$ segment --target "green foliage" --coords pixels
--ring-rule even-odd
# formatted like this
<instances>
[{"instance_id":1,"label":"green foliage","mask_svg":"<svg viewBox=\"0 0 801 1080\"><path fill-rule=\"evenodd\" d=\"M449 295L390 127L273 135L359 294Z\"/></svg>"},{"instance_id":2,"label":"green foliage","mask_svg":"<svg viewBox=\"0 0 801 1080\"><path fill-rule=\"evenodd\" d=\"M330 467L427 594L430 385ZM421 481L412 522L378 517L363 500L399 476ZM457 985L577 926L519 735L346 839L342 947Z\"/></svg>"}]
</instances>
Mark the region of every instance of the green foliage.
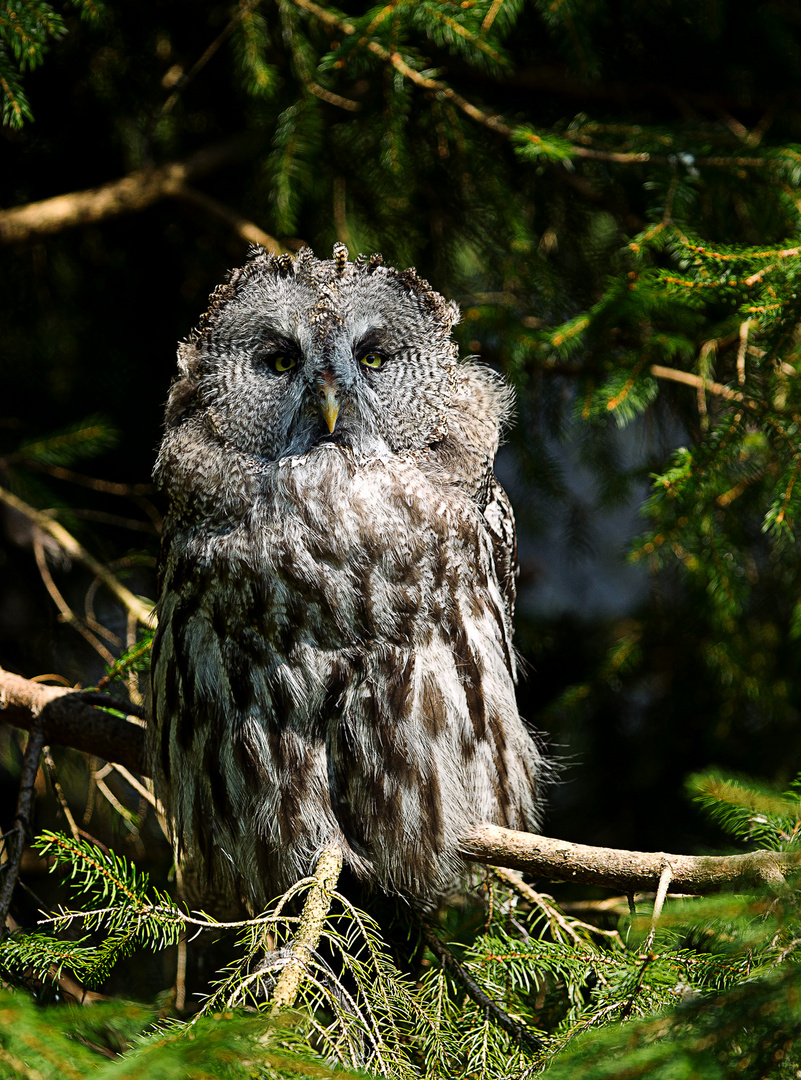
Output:
<instances>
[{"instance_id":1,"label":"green foliage","mask_svg":"<svg viewBox=\"0 0 801 1080\"><path fill-rule=\"evenodd\" d=\"M67 33L64 18L43 0L4 0L0 7L0 90L2 94L2 123L19 130L26 122L33 120L33 115L22 85L22 74L35 69L42 63L51 43ZM73 0L73 4L84 18L97 19L103 10L97 0Z\"/></svg>"},{"instance_id":2,"label":"green foliage","mask_svg":"<svg viewBox=\"0 0 801 1080\"><path fill-rule=\"evenodd\" d=\"M487 906L450 913L446 935L461 966L483 993L531 1036L513 1039L453 974L430 957L417 980L397 972L373 920L336 893L320 945L309 962L294 1015L277 1021L270 1014L269 993L292 948L296 906L312 881L302 881L259 918L237 923L236 955L190 1020L164 1022L139 1007L127 1006L114 1013L92 1013L95 1036L84 1035L86 1020L76 1023L83 1048L63 1076L104 1075L93 1054L115 1024L117 1061L108 1076L163 1075L211 1076L264 1075L375 1075L402 1079L414 1077L527 1077L547 1066L556 1075L572 1076L579 1067L593 1077L639 1075L718 1076L746 1062L759 1075L793 1076L800 1063L797 1046L800 1034L798 892L792 882L770 893L671 899L657 915L647 900L619 917L616 928L581 920L507 874L486 882ZM137 944L155 950L226 924L182 910L117 855L102 853L91 844L48 832L36 844L55 870L66 871L79 906L63 907L45 922L53 931L13 934L0 947L0 962L11 980L56 981L65 970L85 981L98 981ZM801 822L800 779L786 796L711 774L694 778L691 789L714 818L738 836L793 851ZM40 1019L20 996L3 998L0 1009L18 1019L0 1033L0 1054L13 1075L54 1075L67 1059L66 1032L76 1033L75 1019L50 1011Z\"/></svg>"},{"instance_id":3,"label":"green foliage","mask_svg":"<svg viewBox=\"0 0 801 1080\"><path fill-rule=\"evenodd\" d=\"M132 646L123 652L113 665L108 666L104 677L101 681L102 687L114 682L123 680L132 674L148 674L150 669L150 656L156 629L140 629L135 642Z\"/></svg>"},{"instance_id":4,"label":"green foliage","mask_svg":"<svg viewBox=\"0 0 801 1080\"><path fill-rule=\"evenodd\" d=\"M748 843L775 850L791 850L798 846L801 817L801 794L797 781L787 793L778 794L766 784L759 785L753 779L741 780L713 772L690 777L687 784L688 790L712 819L728 833Z\"/></svg>"},{"instance_id":5,"label":"green foliage","mask_svg":"<svg viewBox=\"0 0 801 1080\"><path fill-rule=\"evenodd\" d=\"M155 1011L139 1005L114 1002L94 1004L91 1009L69 1006L36 1007L24 994L0 990L0 1076L25 1080L117 1080L156 1077L166 1080L206 1080L210 1077L247 1080L254 1078L301 1077L329 1080L366 1075L324 1062L305 1047L288 1020L266 1021L264 1017L227 1013L197 1019L189 1032L181 1026L159 1023Z\"/></svg>"},{"instance_id":6,"label":"green foliage","mask_svg":"<svg viewBox=\"0 0 801 1080\"><path fill-rule=\"evenodd\" d=\"M37 439L23 441L7 461L14 463L22 462L28 465L36 465L68 467L83 459L95 457L115 444L118 434L104 417L89 417L77 423L71 424L59 431Z\"/></svg>"}]
</instances>

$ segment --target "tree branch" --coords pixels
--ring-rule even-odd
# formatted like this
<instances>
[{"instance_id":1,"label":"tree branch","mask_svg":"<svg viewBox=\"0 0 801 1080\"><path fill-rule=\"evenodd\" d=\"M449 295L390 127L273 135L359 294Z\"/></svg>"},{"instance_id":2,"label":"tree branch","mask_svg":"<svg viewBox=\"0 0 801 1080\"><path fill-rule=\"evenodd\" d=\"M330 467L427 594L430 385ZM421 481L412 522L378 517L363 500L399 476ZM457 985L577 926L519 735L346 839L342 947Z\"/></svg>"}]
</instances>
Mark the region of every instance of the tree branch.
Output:
<instances>
[{"instance_id":1,"label":"tree branch","mask_svg":"<svg viewBox=\"0 0 801 1080\"><path fill-rule=\"evenodd\" d=\"M125 719L100 710L87 703L84 694L62 687L49 686L28 680L0 668L0 721L30 731L37 717L43 714L45 742L71 747L121 765L140 775L147 775L144 722L133 719Z\"/></svg>"},{"instance_id":2,"label":"tree branch","mask_svg":"<svg viewBox=\"0 0 801 1080\"><path fill-rule=\"evenodd\" d=\"M6 859L3 865L4 876L0 893L0 935L4 936L7 932L6 921L12 901L18 878L24 849L31 833L31 824L35 782L41 755L45 742L45 725L44 714L40 713L32 722L23 759L15 818L11 829L5 837L5 847Z\"/></svg>"},{"instance_id":3,"label":"tree branch","mask_svg":"<svg viewBox=\"0 0 801 1080\"><path fill-rule=\"evenodd\" d=\"M466 860L528 872L545 879L600 886L629 894L643 891L656 892L670 870L670 893L705 895L724 889L747 889L758 883L780 889L787 877L801 870L801 855L764 851L728 856L692 856L659 852L650 853L589 846L485 824L463 837L459 852ZM46 705L45 732L47 742L70 746L118 764L141 775L147 775L144 723L112 716L90 706L82 693L33 682L0 669L0 720L27 730Z\"/></svg>"},{"instance_id":4,"label":"tree branch","mask_svg":"<svg viewBox=\"0 0 801 1080\"><path fill-rule=\"evenodd\" d=\"M293 1006L310 958L317 949L342 866L343 856L342 848L334 842L324 848L319 857L314 876L314 882L304 903L297 934L291 945L291 955L276 983L272 998L272 1014Z\"/></svg>"},{"instance_id":5,"label":"tree branch","mask_svg":"<svg viewBox=\"0 0 801 1080\"><path fill-rule=\"evenodd\" d=\"M787 875L801 870L801 855L763 851L731 856L692 856L660 852L648 853L583 845L507 829L486 824L462 839L460 850L462 856L472 861L512 868L555 880L602 886L627 893L657 890L666 866L671 869L670 893L705 895L724 888L733 889L750 887L757 883L778 887L782 885Z\"/></svg>"},{"instance_id":6,"label":"tree branch","mask_svg":"<svg viewBox=\"0 0 801 1080\"><path fill-rule=\"evenodd\" d=\"M443 942L438 937L429 923L422 919L421 926L423 936L429 948L439 960L442 966L461 985L472 1000L493 1017L496 1023L519 1044L533 1050L542 1050L542 1042L523 1024L516 1021L495 1001L483 990Z\"/></svg>"},{"instance_id":7,"label":"tree branch","mask_svg":"<svg viewBox=\"0 0 801 1080\"><path fill-rule=\"evenodd\" d=\"M167 197L193 198L186 188L189 183L223 166L252 153L256 145L251 137L240 137L203 149L181 162L172 162L160 167L145 168L95 188L79 191L0 211L0 243L8 244L28 242L72 227L94 223L124 214L140 211ZM242 235L255 230L259 242L277 251L282 250L279 244L256 226L234 215L237 220L236 229ZM227 216L215 202L214 207L215 216ZM204 209L210 210L210 200L204 203ZM200 201L200 195L194 195L195 202Z\"/></svg>"},{"instance_id":8,"label":"tree branch","mask_svg":"<svg viewBox=\"0 0 801 1080\"><path fill-rule=\"evenodd\" d=\"M678 369L667 368L661 365L652 364L649 371L657 378L669 380L703 390L718 396L741 403L745 400L742 392L734 391L722 384Z\"/></svg>"}]
</instances>

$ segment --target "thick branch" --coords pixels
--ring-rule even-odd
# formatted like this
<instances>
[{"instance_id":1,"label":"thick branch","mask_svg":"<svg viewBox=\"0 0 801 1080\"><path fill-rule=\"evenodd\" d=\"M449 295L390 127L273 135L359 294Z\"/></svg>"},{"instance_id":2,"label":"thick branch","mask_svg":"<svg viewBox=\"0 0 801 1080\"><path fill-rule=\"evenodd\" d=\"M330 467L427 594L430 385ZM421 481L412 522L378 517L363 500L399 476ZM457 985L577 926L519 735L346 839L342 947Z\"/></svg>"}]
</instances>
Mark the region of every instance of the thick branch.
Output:
<instances>
[{"instance_id":1,"label":"thick branch","mask_svg":"<svg viewBox=\"0 0 801 1080\"><path fill-rule=\"evenodd\" d=\"M142 210L166 197L188 198L186 187L189 183L251 152L254 147L253 139L241 137L203 149L184 161L138 170L122 178L91 189L73 192L0 212L0 244L22 243L59 232L66 228L93 223L124 214Z\"/></svg>"},{"instance_id":2,"label":"thick branch","mask_svg":"<svg viewBox=\"0 0 801 1080\"><path fill-rule=\"evenodd\" d=\"M53 687L31 681L0 669L0 720L22 729L30 731L36 720L47 706L43 716L45 742L71 747L121 765L135 773L146 774L144 725L136 720L118 717L93 707L82 699L82 695L64 687Z\"/></svg>"},{"instance_id":3,"label":"thick branch","mask_svg":"<svg viewBox=\"0 0 801 1080\"><path fill-rule=\"evenodd\" d=\"M787 876L801 870L801 855L762 851L732 856L692 856L660 852L650 853L588 846L489 825L477 828L461 841L461 855L467 860L525 871L545 879L595 885L626 893L657 890L667 867L671 872L670 893L705 895L724 889L747 889L758 883L780 888ZM147 774L144 726L134 720L115 717L90 706L80 694L60 687L43 686L0 669L0 720L28 730L47 702L45 734L48 742L69 746L119 764L139 774Z\"/></svg>"},{"instance_id":4,"label":"thick branch","mask_svg":"<svg viewBox=\"0 0 801 1080\"><path fill-rule=\"evenodd\" d=\"M729 856L690 856L660 852L650 853L588 846L489 825L477 829L461 841L461 854L469 860L526 871L548 879L603 886L627 893L658 890L664 868L669 867L671 871L670 893L706 895L723 888L747 888L759 883L775 886L782 884L786 875L801 869L801 856L765 851Z\"/></svg>"}]
</instances>

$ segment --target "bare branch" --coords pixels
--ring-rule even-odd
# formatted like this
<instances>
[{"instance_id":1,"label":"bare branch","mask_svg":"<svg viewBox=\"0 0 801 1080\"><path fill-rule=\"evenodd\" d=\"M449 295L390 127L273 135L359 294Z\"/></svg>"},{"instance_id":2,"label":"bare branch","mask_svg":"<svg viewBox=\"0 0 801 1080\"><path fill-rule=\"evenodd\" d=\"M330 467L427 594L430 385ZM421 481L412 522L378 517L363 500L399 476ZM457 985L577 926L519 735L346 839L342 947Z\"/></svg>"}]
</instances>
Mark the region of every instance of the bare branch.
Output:
<instances>
[{"instance_id":1,"label":"bare branch","mask_svg":"<svg viewBox=\"0 0 801 1080\"><path fill-rule=\"evenodd\" d=\"M342 866L343 856L342 848L335 842L323 849L318 860L312 887L305 901L297 934L292 943L292 954L282 971L274 989L272 1001L273 1014L284 1008L292 1008L311 956L317 948Z\"/></svg>"},{"instance_id":2,"label":"bare branch","mask_svg":"<svg viewBox=\"0 0 801 1080\"><path fill-rule=\"evenodd\" d=\"M196 205L210 216L219 219L248 244L257 244L278 255L288 250L273 237L258 226L218 201L186 184L176 184L171 194L185 202Z\"/></svg>"},{"instance_id":3,"label":"bare branch","mask_svg":"<svg viewBox=\"0 0 801 1080\"><path fill-rule=\"evenodd\" d=\"M742 393L732 390L724 385L678 369L674 369L655 364L650 366L650 372L657 378L665 379L687 385L739 403L745 401Z\"/></svg>"},{"instance_id":4,"label":"bare branch","mask_svg":"<svg viewBox=\"0 0 801 1080\"><path fill-rule=\"evenodd\" d=\"M73 192L0 212L0 244L23 243L56 233L68 228L93 223L128 213L140 211L167 197L187 197L186 185L219 168L252 153L259 145L250 137L239 137L221 144L205 148L183 161L135 171L124 177L91 189Z\"/></svg>"},{"instance_id":5,"label":"bare branch","mask_svg":"<svg viewBox=\"0 0 801 1080\"><path fill-rule=\"evenodd\" d=\"M500 865L535 874L548 879L598 885L627 893L658 890L665 867L670 867L672 874L669 891L673 893L704 895L723 889L747 888L759 882L774 887L783 885L786 876L801 869L801 854L787 854L765 851L729 856L688 856L660 852L650 853L588 846L507 829L486 824L461 840L461 854L467 859L491 865Z\"/></svg>"},{"instance_id":6,"label":"bare branch","mask_svg":"<svg viewBox=\"0 0 801 1080\"><path fill-rule=\"evenodd\" d=\"M6 922L19 874L23 852L30 835L35 781L45 740L45 717L40 713L32 722L23 759L16 812L13 825L5 838L6 859L3 865L3 879L0 891L0 935L7 933Z\"/></svg>"},{"instance_id":7,"label":"bare branch","mask_svg":"<svg viewBox=\"0 0 801 1080\"><path fill-rule=\"evenodd\" d=\"M47 742L71 747L121 765L140 775L147 774L144 725L142 721L117 717L93 707L85 701L82 694L66 688L49 686L28 680L0 668L0 720L25 730L30 730L36 718L43 713L45 738Z\"/></svg>"}]
</instances>

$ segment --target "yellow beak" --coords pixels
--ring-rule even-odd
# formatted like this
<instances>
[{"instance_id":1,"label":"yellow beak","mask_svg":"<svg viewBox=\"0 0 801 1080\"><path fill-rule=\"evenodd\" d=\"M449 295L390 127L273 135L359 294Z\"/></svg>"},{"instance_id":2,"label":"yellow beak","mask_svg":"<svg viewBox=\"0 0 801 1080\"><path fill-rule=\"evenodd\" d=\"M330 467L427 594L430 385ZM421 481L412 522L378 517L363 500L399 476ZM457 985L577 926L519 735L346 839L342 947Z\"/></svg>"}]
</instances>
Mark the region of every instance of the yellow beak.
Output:
<instances>
[{"instance_id":1,"label":"yellow beak","mask_svg":"<svg viewBox=\"0 0 801 1080\"><path fill-rule=\"evenodd\" d=\"M334 432L337 419L340 409L339 396L339 387L333 375L328 371L319 376L317 384L318 396L321 411L330 433Z\"/></svg>"}]
</instances>

